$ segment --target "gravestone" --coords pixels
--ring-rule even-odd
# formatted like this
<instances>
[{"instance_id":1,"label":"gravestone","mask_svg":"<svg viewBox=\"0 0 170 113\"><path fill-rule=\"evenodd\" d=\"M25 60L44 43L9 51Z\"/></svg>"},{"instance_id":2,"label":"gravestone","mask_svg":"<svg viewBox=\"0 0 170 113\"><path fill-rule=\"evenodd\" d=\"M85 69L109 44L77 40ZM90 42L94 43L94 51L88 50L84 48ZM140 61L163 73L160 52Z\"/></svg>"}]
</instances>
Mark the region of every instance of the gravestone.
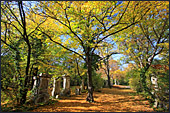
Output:
<instances>
[{"instance_id":1,"label":"gravestone","mask_svg":"<svg viewBox=\"0 0 170 113\"><path fill-rule=\"evenodd\" d=\"M107 79L106 81L106 87L108 87L109 86L108 81Z\"/></svg>"},{"instance_id":2,"label":"gravestone","mask_svg":"<svg viewBox=\"0 0 170 113\"><path fill-rule=\"evenodd\" d=\"M115 77L114 82L115 84L113 85L117 85L117 82Z\"/></svg>"},{"instance_id":3,"label":"gravestone","mask_svg":"<svg viewBox=\"0 0 170 113\"><path fill-rule=\"evenodd\" d=\"M34 83L35 80L38 75L38 68L37 67L33 69L33 77L31 81L32 81L31 86L31 91L33 89Z\"/></svg>"},{"instance_id":4,"label":"gravestone","mask_svg":"<svg viewBox=\"0 0 170 113\"><path fill-rule=\"evenodd\" d=\"M34 81L33 86L33 95L37 95L38 93L38 89L37 91L39 84L39 77L35 76L33 78Z\"/></svg>"},{"instance_id":5,"label":"gravestone","mask_svg":"<svg viewBox=\"0 0 170 113\"><path fill-rule=\"evenodd\" d=\"M111 78L110 81L111 86L113 86L113 78Z\"/></svg>"},{"instance_id":6,"label":"gravestone","mask_svg":"<svg viewBox=\"0 0 170 113\"><path fill-rule=\"evenodd\" d=\"M75 90L75 94L78 95L82 94L81 93L81 88L76 88Z\"/></svg>"},{"instance_id":7,"label":"gravestone","mask_svg":"<svg viewBox=\"0 0 170 113\"><path fill-rule=\"evenodd\" d=\"M104 87L107 88L108 86L108 81L106 80L104 80Z\"/></svg>"},{"instance_id":8,"label":"gravestone","mask_svg":"<svg viewBox=\"0 0 170 113\"><path fill-rule=\"evenodd\" d=\"M158 85L157 82L157 78L153 76L152 75L151 80L152 84L157 86Z\"/></svg>"},{"instance_id":9,"label":"gravestone","mask_svg":"<svg viewBox=\"0 0 170 113\"><path fill-rule=\"evenodd\" d=\"M113 85L119 85L119 79L118 81L115 77L114 82L115 84Z\"/></svg>"},{"instance_id":10,"label":"gravestone","mask_svg":"<svg viewBox=\"0 0 170 113\"><path fill-rule=\"evenodd\" d=\"M52 93L52 97L57 98L58 98L58 97L60 93L60 81L61 83L60 79L58 79L54 78L53 87Z\"/></svg>"},{"instance_id":11,"label":"gravestone","mask_svg":"<svg viewBox=\"0 0 170 113\"><path fill-rule=\"evenodd\" d=\"M158 90L157 78L154 76L151 77L152 88L154 89L152 93L154 95L155 95L156 98L155 99L154 105L152 106L157 107L158 107L159 103L158 105L158 97L156 93Z\"/></svg>"},{"instance_id":12,"label":"gravestone","mask_svg":"<svg viewBox=\"0 0 170 113\"><path fill-rule=\"evenodd\" d=\"M81 82L81 86L80 87L81 91L85 90L84 81L84 79L82 79Z\"/></svg>"},{"instance_id":13,"label":"gravestone","mask_svg":"<svg viewBox=\"0 0 170 113\"><path fill-rule=\"evenodd\" d=\"M48 87L49 81L51 76L47 74L43 73L42 72L39 76L35 77L34 78L33 94L32 100L33 99L35 104L37 105L41 103L47 103L49 101L49 97L50 97L48 93Z\"/></svg>"},{"instance_id":14,"label":"gravestone","mask_svg":"<svg viewBox=\"0 0 170 113\"><path fill-rule=\"evenodd\" d=\"M70 88L70 76L66 75L61 76L63 77L63 90L61 91L61 95L64 96L70 96L71 91Z\"/></svg>"},{"instance_id":15,"label":"gravestone","mask_svg":"<svg viewBox=\"0 0 170 113\"><path fill-rule=\"evenodd\" d=\"M155 99L154 106L152 107L164 108L165 109L169 109L169 101L164 100L164 97L157 95L157 92L160 91L162 92L163 93L164 93L164 95L169 95L169 89L164 90L166 89L163 90L165 92L163 92L162 91L162 90L158 90L160 89L158 88L162 89L159 87L157 82L158 80L158 79L155 75L151 75L152 77L151 76L152 89L154 89L152 93L153 94L154 94L156 98Z\"/></svg>"}]
</instances>

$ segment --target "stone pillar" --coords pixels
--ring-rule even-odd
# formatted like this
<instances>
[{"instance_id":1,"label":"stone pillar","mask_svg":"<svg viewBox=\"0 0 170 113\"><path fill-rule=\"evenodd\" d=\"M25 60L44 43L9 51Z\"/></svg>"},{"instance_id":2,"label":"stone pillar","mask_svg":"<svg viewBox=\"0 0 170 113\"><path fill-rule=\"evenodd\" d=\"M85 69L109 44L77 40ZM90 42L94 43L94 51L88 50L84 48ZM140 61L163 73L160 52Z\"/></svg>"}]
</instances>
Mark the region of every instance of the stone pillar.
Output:
<instances>
[{"instance_id":1,"label":"stone pillar","mask_svg":"<svg viewBox=\"0 0 170 113\"><path fill-rule=\"evenodd\" d=\"M119 85L119 80L117 80L117 85Z\"/></svg>"},{"instance_id":2,"label":"stone pillar","mask_svg":"<svg viewBox=\"0 0 170 113\"><path fill-rule=\"evenodd\" d=\"M157 78L153 76L151 78L152 88L155 90L151 93L154 94L156 98L155 99L154 105L152 106L157 107L158 107L158 97L156 93L158 90Z\"/></svg>"},{"instance_id":3,"label":"stone pillar","mask_svg":"<svg viewBox=\"0 0 170 113\"><path fill-rule=\"evenodd\" d=\"M82 79L81 81L81 85L80 88L82 92L85 88L84 83L84 79Z\"/></svg>"},{"instance_id":4,"label":"stone pillar","mask_svg":"<svg viewBox=\"0 0 170 113\"><path fill-rule=\"evenodd\" d=\"M110 83L112 87L113 85L113 78L110 78Z\"/></svg>"},{"instance_id":5,"label":"stone pillar","mask_svg":"<svg viewBox=\"0 0 170 113\"><path fill-rule=\"evenodd\" d=\"M46 103L48 102L50 95L49 97L48 90L48 86L50 78L50 75L46 74L43 73L42 75L42 73L38 76L37 77L34 81L34 85L33 90L34 95L33 99L34 97L34 102L35 104Z\"/></svg>"},{"instance_id":6,"label":"stone pillar","mask_svg":"<svg viewBox=\"0 0 170 113\"><path fill-rule=\"evenodd\" d=\"M60 93L60 81L61 83L60 79L56 80L56 78L54 78L53 87L52 93L52 97L57 98L58 98L58 96Z\"/></svg>"},{"instance_id":7,"label":"stone pillar","mask_svg":"<svg viewBox=\"0 0 170 113\"><path fill-rule=\"evenodd\" d=\"M75 88L75 93L76 95L80 95L81 93L81 88Z\"/></svg>"},{"instance_id":8,"label":"stone pillar","mask_svg":"<svg viewBox=\"0 0 170 113\"><path fill-rule=\"evenodd\" d=\"M37 67L33 69L33 76L31 86L31 90L32 90L34 86L34 82L36 79L38 75L38 68Z\"/></svg>"},{"instance_id":9,"label":"stone pillar","mask_svg":"<svg viewBox=\"0 0 170 113\"><path fill-rule=\"evenodd\" d=\"M61 95L64 96L70 96L71 91L70 88L70 76L64 75L63 75L63 90L61 91Z\"/></svg>"},{"instance_id":10,"label":"stone pillar","mask_svg":"<svg viewBox=\"0 0 170 113\"><path fill-rule=\"evenodd\" d=\"M118 85L117 84L116 78L114 79L115 83L114 85Z\"/></svg>"},{"instance_id":11,"label":"stone pillar","mask_svg":"<svg viewBox=\"0 0 170 113\"><path fill-rule=\"evenodd\" d=\"M38 89L37 91L39 84L39 77L35 76L33 78L34 81L33 86L33 95L37 95L38 93Z\"/></svg>"}]
</instances>

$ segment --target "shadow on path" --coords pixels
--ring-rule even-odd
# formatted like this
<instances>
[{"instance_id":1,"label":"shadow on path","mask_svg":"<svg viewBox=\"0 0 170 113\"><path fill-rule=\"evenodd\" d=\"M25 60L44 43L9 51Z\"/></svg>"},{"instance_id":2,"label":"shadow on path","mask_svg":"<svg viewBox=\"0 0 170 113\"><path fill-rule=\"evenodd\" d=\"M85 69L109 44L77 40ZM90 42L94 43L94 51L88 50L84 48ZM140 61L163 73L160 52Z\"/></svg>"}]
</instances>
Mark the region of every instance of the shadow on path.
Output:
<instances>
[{"instance_id":1,"label":"shadow on path","mask_svg":"<svg viewBox=\"0 0 170 113\"><path fill-rule=\"evenodd\" d=\"M135 96L129 95L131 94L135 95L135 92L130 89L126 89L110 88L112 89L107 88L103 88L102 90L101 88L101 92L94 92L94 98L95 102L93 103L86 102L86 99L85 101L87 94L85 93L80 94L82 95L78 95L72 94L71 97L61 97L58 101L51 105L49 105L43 106L33 110L33 111L30 112L136 112L140 111L147 112L151 112L154 110L151 108L149 108L148 102L137 95Z\"/></svg>"}]
</instances>

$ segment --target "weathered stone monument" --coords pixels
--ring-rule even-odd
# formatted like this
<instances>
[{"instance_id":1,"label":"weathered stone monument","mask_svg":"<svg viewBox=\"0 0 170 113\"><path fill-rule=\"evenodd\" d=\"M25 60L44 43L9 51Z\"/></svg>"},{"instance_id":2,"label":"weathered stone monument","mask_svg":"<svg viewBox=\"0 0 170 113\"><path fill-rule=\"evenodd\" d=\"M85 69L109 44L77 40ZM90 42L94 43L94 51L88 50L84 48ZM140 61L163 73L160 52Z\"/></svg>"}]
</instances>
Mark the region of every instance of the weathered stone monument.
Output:
<instances>
[{"instance_id":1,"label":"weathered stone monument","mask_svg":"<svg viewBox=\"0 0 170 113\"><path fill-rule=\"evenodd\" d=\"M154 89L152 93L154 96L155 94L156 99L155 97L154 107L158 107L158 97L156 93L158 90L157 78L156 77L152 75L151 77L152 89Z\"/></svg>"},{"instance_id":2,"label":"weathered stone monument","mask_svg":"<svg viewBox=\"0 0 170 113\"><path fill-rule=\"evenodd\" d=\"M160 87L159 87L157 82L158 80L158 79L155 75L151 75L151 77L152 89L154 89L152 93L155 97L155 101L153 107L157 107L167 109L169 109L169 101L165 101L164 98L164 97L157 95L162 92L163 93L166 94L164 95L168 94L167 95L169 94L169 89L165 90L162 90L165 92L163 92L162 91Z\"/></svg>"},{"instance_id":3,"label":"weathered stone monument","mask_svg":"<svg viewBox=\"0 0 170 113\"><path fill-rule=\"evenodd\" d=\"M36 77L35 75L34 80L33 92L33 96L32 98L35 104L46 103L48 102L50 95L49 97L48 91L48 87L49 81L51 77L50 75L43 73L40 74L40 75Z\"/></svg>"},{"instance_id":4,"label":"weathered stone monument","mask_svg":"<svg viewBox=\"0 0 170 113\"><path fill-rule=\"evenodd\" d=\"M63 90L61 91L61 95L64 96L70 96L71 91L70 88L70 76L66 75L61 76L63 77Z\"/></svg>"},{"instance_id":5,"label":"weathered stone monument","mask_svg":"<svg viewBox=\"0 0 170 113\"><path fill-rule=\"evenodd\" d=\"M60 90L60 82L61 82L59 78L54 78L53 84L52 97L57 98L58 98L59 95L61 91Z\"/></svg>"},{"instance_id":6,"label":"weathered stone monument","mask_svg":"<svg viewBox=\"0 0 170 113\"><path fill-rule=\"evenodd\" d=\"M80 87L81 91L85 90L84 81L84 79L82 79L81 82L81 86Z\"/></svg>"}]
</instances>

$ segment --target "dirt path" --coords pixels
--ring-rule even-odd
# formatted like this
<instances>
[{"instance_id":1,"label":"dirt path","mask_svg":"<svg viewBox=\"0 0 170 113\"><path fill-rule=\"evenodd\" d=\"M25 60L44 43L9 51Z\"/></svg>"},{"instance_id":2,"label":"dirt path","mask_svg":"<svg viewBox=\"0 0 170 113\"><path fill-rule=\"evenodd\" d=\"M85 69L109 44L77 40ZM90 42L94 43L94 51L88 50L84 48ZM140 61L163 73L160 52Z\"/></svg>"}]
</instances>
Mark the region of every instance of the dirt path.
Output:
<instances>
[{"instance_id":1,"label":"dirt path","mask_svg":"<svg viewBox=\"0 0 170 113\"><path fill-rule=\"evenodd\" d=\"M84 93L80 95L76 95L74 94L70 96L72 97L63 97L53 104L39 107L29 112L151 112L154 110L151 108L149 108L149 103L139 96L133 96L131 95L135 92L129 89L122 89L114 88L110 89L108 88L104 88L100 91L102 92L94 92L94 95L95 103L87 103L85 99L87 94L85 93Z\"/></svg>"}]
</instances>

